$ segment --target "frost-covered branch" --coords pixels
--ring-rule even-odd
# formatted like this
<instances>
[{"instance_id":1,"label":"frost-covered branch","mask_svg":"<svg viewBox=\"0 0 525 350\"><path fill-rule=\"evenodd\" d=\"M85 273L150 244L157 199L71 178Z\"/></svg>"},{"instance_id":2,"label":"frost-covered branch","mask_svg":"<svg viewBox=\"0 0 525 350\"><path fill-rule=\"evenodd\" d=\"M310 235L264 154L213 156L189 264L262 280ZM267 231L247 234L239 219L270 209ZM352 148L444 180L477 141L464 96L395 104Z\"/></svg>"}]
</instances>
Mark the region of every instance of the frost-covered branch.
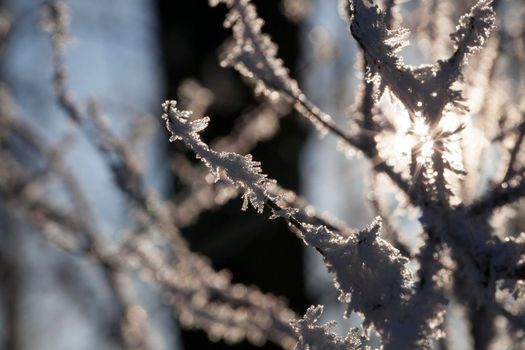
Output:
<instances>
[{"instance_id":1,"label":"frost-covered branch","mask_svg":"<svg viewBox=\"0 0 525 350\"><path fill-rule=\"evenodd\" d=\"M173 207L147 190L144 179L130 152L130 143L116 136L104 123L95 102L85 111L68 90L63 53L69 35L67 10L61 2L45 2L42 26L50 35L53 52L53 89L60 108L100 154L135 216L129 218L130 229L121 244L108 244L93 223L89 206L79 185L59 160L69 138L51 147L40 143L32 130L5 111L7 105L0 90L0 194L4 206L66 252L92 260L103 271L118 303L123 348L148 348L146 320L133 316L138 306L128 280L136 274L159 288L166 301L176 312L183 327L204 330L211 339L237 343L245 339L258 346L268 339L285 349L367 349L371 329L376 329L385 350L429 349L444 336L444 318L451 299L465 308L476 349L486 350L497 333L495 319L504 317L510 339L517 339L522 331L525 288L525 240L520 199L525 196L523 105L519 104L525 91L520 82L507 79L509 74L522 75L523 44L506 47L505 41L523 42L525 25L507 23L498 40L487 42L495 24L495 5L508 12L515 9L499 1L479 0L461 17L454 33L448 38L451 22L440 19L450 17L453 0L422 2L430 33L424 38L437 47L428 51L434 63L415 67L405 63L400 52L407 43L408 31L397 27L396 0L383 0L381 9L371 0L344 0L351 32L362 52L364 81L352 114L352 131L345 131L306 97L277 54L277 47L262 30L262 23L251 0L210 0L212 7L223 2L229 11L224 25L233 31L233 41L224 51L222 65L232 66L255 85L255 91L268 99L235 127L232 133L208 145L200 138L210 119L190 117L190 112L179 110L175 100L163 103L163 116L171 141L180 140L205 164L196 166L184 157L173 156L174 174L186 185ZM227 271L215 271L208 260L190 250L179 229L192 223L202 211L215 208L239 194L244 198L242 209L268 210L273 218L283 218L298 237L321 254L348 315L354 311L363 316L364 334L352 328L344 338L333 334L333 323L319 324L323 307L311 307L301 319L280 298L234 282ZM405 194L400 198L389 193L381 199L377 184L372 184L372 206L383 215L402 211L389 205L417 207L420 236L409 249L398 250L397 232L381 237L380 228L397 217L378 218L362 230L354 230L327 214L321 214L297 194L283 188L264 174L260 164L247 154L260 141L273 135L290 104L323 132L331 132L345 145L357 149L371 161L374 169L370 176L375 181L382 172ZM74 204L72 209L57 205L44 193L54 177ZM203 101L193 101L194 108L204 111L213 99L207 90L195 85L186 92L206 95ZM21 161L6 145L12 136L32 155ZM394 97L391 104L380 98L387 89ZM485 45L489 47L480 55L473 55ZM483 187L493 187L476 199ZM465 115L467 98L472 111ZM0 18L0 37L5 33ZM509 157L499 161L500 152ZM469 7L461 0L462 11Z\"/></svg>"},{"instance_id":2,"label":"frost-covered branch","mask_svg":"<svg viewBox=\"0 0 525 350\"><path fill-rule=\"evenodd\" d=\"M175 199L176 204L173 209L173 215L176 225L180 228L186 226L195 220L201 212L217 207L237 196L237 191L232 187L221 181L210 183L206 176L208 170L199 166L195 166L182 155L174 155L172 162L172 168L177 177L189 188L189 194L183 193ZM271 138L278 130L280 117L289 110L288 106L272 106L265 101L258 107L241 117L241 121L236 124L230 134L212 141L211 147L220 151L228 151L243 154L250 152L257 143Z\"/></svg>"},{"instance_id":3,"label":"frost-covered branch","mask_svg":"<svg viewBox=\"0 0 525 350\"><path fill-rule=\"evenodd\" d=\"M371 161L375 171L385 173L405 194L410 195L409 184L402 176L377 153L371 152L367 144L362 144L359 139L349 134L336 125L332 118L312 103L300 89L296 81L290 77L281 59L277 58L277 46L272 42L270 37L260 31L264 21L258 17L254 5L248 0L211 0L210 5L215 6L219 3L224 3L230 10L224 25L232 28L235 44L226 50L225 59L221 62L225 66L233 66L244 76L254 83L256 93L261 93L274 100L281 95L290 100L297 111L308 119L323 133L329 131L339 138L345 145L362 151Z\"/></svg>"},{"instance_id":4,"label":"frost-covered branch","mask_svg":"<svg viewBox=\"0 0 525 350\"><path fill-rule=\"evenodd\" d=\"M348 333L345 338L340 337L334 334L332 330L335 326L334 322L318 325L323 310L322 306L313 307L312 305L307 311L303 318L292 323L293 328L299 337L299 341L294 350L353 350L366 349L364 337L361 337L358 329L351 329Z\"/></svg>"},{"instance_id":5,"label":"frost-covered branch","mask_svg":"<svg viewBox=\"0 0 525 350\"><path fill-rule=\"evenodd\" d=\"M480 1L472 8L470 13L462 17L457 30L451 37L457 49L448 60L439 61L435 64L413 67L405 64L398 52L407 45L408 30L401 28L389 29L389 17L376 6L361 0L349 1L348 9L350 21L350 30L364 53L367 70L367 80L378 80L379 95L387 88L401 101L409 113L415 130L418 124L427 124L428 131L420 136L429 138L412 149L412 183L415 190L414 196L419 204L427 200L426 196L421 198L425 188L430 188L428 196L444 205L449 205L452 192L446 171L463 173L449 162L448 140L439 125L445 109L452 107L463 111L461 91L455 89L451 86L462 77L461 68L468 58L484 44L494 24L495 18L490 1ZM426 145L432 149L428 157L422 148Z\"/></svg>"},{"instance_id":6,"label":"frost-covered branch","mask_svg":"<svg viewBox=\"0 0 525 350\"><path fill-rule=\"evenodd\" d=\"M452 105L462 108L459 104L461 100L460 92L452 89L451 85L461 77L461 66L470 55L479 50L480 46L485 42L494 24L494 13L489 1L483 0L477 3L468 15L462 17L457 32L453 34L452 38L457 48L455 53L446 61L440 61L436 64L417 67L406 65L398 54L400 50L408 44L406 40L408 30L400 28L389 31L386 21L386 15L376 6L366 4L363 0L351 0L349 5L350 29L365 55L367 63L370 68L369 79L377 75L380 79L380 92L387 88L398 97L413 117L423 117L433 126L438 124L441 119L445 106Z\"/></svg>"},{"instance_id":7,"label":"frost-covered branch","mask_svg":"<svg viewBox=\"0 0 525 350\"><path fill-rule=\"evenodd\" d=\"M376 222L358 233L347 236L330 231L327 227L308 224L298 219L297 208L284 208L278 205L279 198L270 192L271 182L262 172L259 163L254 162L251 157L211 150L201 139L199 134L208 123L208 117L189 121L190 112L177 110L176 101L166 101L163 105L164 112L163 117L171 134L170 141L180 140L193 150L198 158L217 176L224 176L233 185L241 190L245 199L243 210L250 204L260 212L267 206L272 210L272 216L283 218L298 231L305 243L313 247L321 253L330 271L334 273L336 285L340 293L339 300L348 305L348 312L355 311L364 313L367 326L374 325L383 336L384 343L394 349L399 346L415 346L415 344L428 344L428 340L434 336L435 320L439 319L441 314L438 302L422 309L425 294L412 296L413 279L411 273L407 267L408 260L387 242L378 237L380 222ZM405 327L405 332L399 332L399 327Z\"/></svg>"}]
</instances>

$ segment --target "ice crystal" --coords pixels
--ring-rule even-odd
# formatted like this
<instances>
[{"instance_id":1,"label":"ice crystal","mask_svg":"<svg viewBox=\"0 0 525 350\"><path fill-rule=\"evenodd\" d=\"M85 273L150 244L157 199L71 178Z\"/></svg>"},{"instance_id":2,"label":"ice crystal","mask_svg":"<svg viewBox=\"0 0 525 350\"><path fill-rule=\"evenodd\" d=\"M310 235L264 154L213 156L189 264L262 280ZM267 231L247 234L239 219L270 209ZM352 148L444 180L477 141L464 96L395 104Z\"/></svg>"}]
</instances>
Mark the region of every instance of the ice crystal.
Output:
<instances>
[{"instance_id":1,"label":"ice crystal","mask_svg":"<svg viewBox=\"0 0 525 350\"><path fill-rule=\"evenodd\" d=\"M331 322L321 325L318 324L320 318L323 311L323 306L311 306L307 311L305 315L302 319L292 322L292 326L299 337L299 341L294 350L351 350L366 349L363 337L359 336L359 329L350 329L345 338L339 337L332 331L335 326L335 322Z\"/></svg>"}]
</instances>

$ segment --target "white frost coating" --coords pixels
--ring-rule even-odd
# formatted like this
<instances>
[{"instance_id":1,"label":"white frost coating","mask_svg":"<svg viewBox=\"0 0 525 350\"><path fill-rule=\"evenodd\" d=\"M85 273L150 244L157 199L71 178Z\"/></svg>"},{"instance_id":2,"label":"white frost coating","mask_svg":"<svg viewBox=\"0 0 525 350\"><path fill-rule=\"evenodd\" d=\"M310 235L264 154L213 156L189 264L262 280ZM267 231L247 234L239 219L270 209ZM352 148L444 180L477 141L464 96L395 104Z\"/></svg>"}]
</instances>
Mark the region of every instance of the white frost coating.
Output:
<instances>
[{"instance_id":1,"label":"white frost coating","mask_svg":"<svg viewBox=\"0 0 525 350\"><path fill-rule=\"evenodd\" d=\"M444 302L438 290L431 288L414 293L414 280L411 272L407 266L408 260L397 250L379 236L381 220L377 217L374 222L356 234L349 237L337 234L322 226L307 226L303 233L304 242L320 251L329 270L335 274L335 285L340 292L339 301L347 305L347 316L353 311L361 313L365 316L364 324L366 332L373 325L380 334L385 349L431 349L432 340L443 336L438 329L443 320L443 308Z\"/></svg>"},{"instance_id":2,"label":"white frost coating","mask_svg":"<svg viewBox=\"0 0 525 350\"><path fill-rule=\"evenodd\" d=\"M362 313L365 317L365 329L368 331L372 325L380 332L385 349L430 348L431 339L439 337L438 327L442 320L441 301L438 294L431 288L414 295L414 279L407 266L408 260L396 249L378 236L381 226L381 220L377 219L362 231L348 235L332 231L325 226L308 224L301 219L308 215L296 208L282 208L277 204L282 196L272 191L269 180L261 171L260 164L253 161L251 157L225 152L218 152L211 149L200 138L199 133L207 126L208 118L202 118L192 122L188 122L189 112L177 110L175 101L166 101L163 106L166 125L171 134L171 140L182 140L207 166L212 172L244 192L244 210L249 203L261 213L265 205L271 208L273 217L281 217L299 231L305 243L315 248L323 257L328 268L335 276L335 285L340 293L339 300L348 306L347 314L353 311ZM315 320L319 311L312 310L307 316L306 322ZM326 349L322 345L310 343L308 349Z\"/></svg>"},{"instance_id":3,"label":"white frost coating","mask_svg":"<svg viewBox=\"0 0 525 350\"><path fill-rule=\"evenodd\" d=\"M229 152L217 152L209 148L200 138L199 133L206 128L210 119L206 117L189 122L187 121L192 112L178 110L176 101L167 101L162 105L164 112L162 117L166 122L166 126L172 135L169 141L181 140L195 152L196 156L202 160L218 180L222 173L234 186L243 190L243 197L244 201L242 209L245 211L250 203L259 213L263 211L265 203L268 199L274 199L268 191L268 185L273 182L267 179L266 175L261 172L260 163L252 160L252 155L245 156Z\"/></svg>"},{"instance_id":4,"label":"white frost coating","mask_svg":"<svg viewBox=\"0 0 525 350\"><path fill-rule=\"evenodd\" d=\"M358 329L350 329L345 338L335 335L332 331L335 326L335 322L330 322L322 325L318 325L319 320L323 311L323 306L311 306L307 311L305 315L302 319L292 322L291 324L296 333L299 337L299 341L294 350L349 350L368 349L364 344L364 338L360 336Z\"/></svg>"},{"instance_id":5,"label":"white frost coating","mask_svg":"<svg viewBox=\"0 0 525 350\"><path fill-rule=\"evenodd\" d=\"M304 233L304 239L306 243L317 248L322 252L326 264L331 272L335 273L335 284L340 292L339 301L348 304L347 314L353 311L362 312L367 318L365 323L373 323L378 327L383 328L383 322L399 315L398 311L409 297L412 277L406 265L409 261L387 242L378 236L382 223L378 217L374 222L355 235L348 237L341 236L330 231L325 226L313 227Z\"/></svg>"},{"instance_id":6,"label":"white frost coating","mask_svg":"<svg viewBox=\"0 0 525 350\"><path fill-rule=\"evenodd\" d=\"M350 0L347 8L350 18L350 30L363 51L366 62L368 80L378 82L379 97L386 87L400 100L409 113L413 127L418 119L425 121L428 126L432 145L427 162L420 167L417 160L422 158L421 150L424 143L417 147L412 147L411 173L414 187L423 186L427 196L443 205L449 205L453 194L449 174L464 175L463 169L450 162L451 146L451 137L461 131L461 126L453 133L446 133L439 125L445 111L452 109L461 112L467 111L461 91L453 87L454 83L462 79L462 67L470 55L479 50L486 41L494 25L495 17L491 0L480 0L467 15L462 17L455 33L451 35L455 48L454 52L447 60L440 60L435 63L415 67L405 64L397 52L407 44L405 39L408 32L404 29L389 30L385 13L365 0ZM423 170L418 174L418 168Z\"/></svg>"},{"instance_id":7,"label":"white frost coating","mask_svg":"<svg viewBox=\"0 0 525 350\"><path fill-rule=\"evenodd\" d=\"M475 5L474 5L469 13L462 16L459 21L459 25L456 27L457 31L450 36L454 43L456 51L453 55L461 55L462 59L466 59L470 55L480 50L488 38L494 26L495 20L495 14L492 5L493 0L481 0Z\"/></svg>"},{"instance_id":8,"label":"white frost coating","mask_svg":"<svg viewBox=\"0 0 525 350\"><path fill-rule=\"evenodd\" d=\"M490 0L481 0L471 9L470 13L462 17L456 32L451 36L456 46L456 50L449 59L432 64L413 67L405 64L396 53L407 44L405 39L408 32L404 29L388 30L385 21L385 14L376 6L369 6L362 0L350 1L349 12L351 19L350 27L352 34L364 52L369 70L368 79L379 78L381 92L387 87L400 99L412 116L424 116L431 125L436 125L441 118L445 107L454 107L463 111L461 91L452 88L452 84L461 78L461 66L465 63L468 56L479 50L487 39L494 25L495 15Z\"/></svg>"},{"instance_id":9,"label":"white frost coating","mask_svg":"<svg viewBox=\"0 0 525 350\"><path fill-rule=\"evenodd\" d=\"M277 47L272 41L270 37L261 31L264 21L258 17L255 7L251 4L249 0L212 0L209 5L214 6L221 2L225 4L230 10L224 22L224 27L232 29L235 45L226 50L221 65L235 67L241 74L254 82L256 86L256 92L264 94L272 98L278 96L274 92L285 89L286 93L292 94L298 90L297 83L289 77L287 68L286 70L281 59L277 58Z\"/></svg>"},{"instance_id":10,"label":"white frost coating","mask_svg":"<svg viewBox=\"0 0 525 350\"><path fill-rule=\"evenodd\" d=\"M293 102L296 110L307 117L323 135L327 132L325 124L333 124L332 118L324 113L311 102L306 97L299 87L296 80L292 79L289 75L288 69L284 66L283 61L277 57L278 46L272 42L271 37L261 31L264 21L258 17L255 6L248 0L210 0L210 5L215 6L223 2L230 10L224 22L224 27L232 29L235 44L229 45L224 52L221 65L234 67L237 71L255 85L255 93L264 95L272 101L282 97Z\"/></svg>"}]
</instances>

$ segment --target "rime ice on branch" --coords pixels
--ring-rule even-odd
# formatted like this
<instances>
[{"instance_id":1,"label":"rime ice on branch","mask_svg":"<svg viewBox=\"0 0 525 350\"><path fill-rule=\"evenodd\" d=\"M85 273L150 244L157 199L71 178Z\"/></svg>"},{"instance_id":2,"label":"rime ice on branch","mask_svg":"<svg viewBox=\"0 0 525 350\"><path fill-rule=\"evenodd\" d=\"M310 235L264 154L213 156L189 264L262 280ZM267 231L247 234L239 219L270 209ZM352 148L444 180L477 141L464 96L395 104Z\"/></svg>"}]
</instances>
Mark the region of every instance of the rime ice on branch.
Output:
<instances>
[{"instance_id":1,"label":"rime ice on branch","mask_svg":"<svg viewBox=\"0 0 525 350\"><path fill-rule=\"evenodd\" d=\"M323 311L323 306L316 307L312 306L307 311L305 315L302 319L295 321L291 323L295 331L299 337L299 341L294 350L352 350L365 349L364 344L364 339L359 334L358 329L351 329L348 333L345 338L340 337L334 334L332 330L335 326L335 322L331 322L322 325L318 325L319 320Z\"/></svg>"},{"instance_id":2,"label":"rime ice on branch","mask_svg":"<svg viewBox=\"0 0 525 350\"><path fill-rule=\"evenodd\" d=\"M518 182L514 169L510 185L506 182L510 177L506 175L503 184L465 210L463 204L456 204L460 194L454 193L456 182L467 176L457 146L466 125L450 118L449 111L461 115L467 110L462 92L455 86L462 81L468 59L486 43L495 24L495 16L492 1L480 0L461 19L450 41L452 49L447 58L431 64L414 67L404 63L398 52L407 44L408 30L393 27L392 10L396 1L384 1L385 11L366 0L344 1L352 34L363 51L367 97L368 113L358 135L346 133L337 127L328 116L310 103L276 55L276 46L261 30L262 20L257 17L254 6L247 0L216 0L212 5L222 2L230 9L225 25L232 28L235 44L227 48L223 64L232 66L256 85L256 91L272 98L281 95L291 100L297 110L316 124L338 136L345 143L362 151L372 162L377 173L384 172L407 196L412 205L422 210L419 220L425 231L425 244L415 259L421 264L417 286L403 273L403 258L391 252L388 244L380 258L389 257L389 265L398 273L386 274L394 279L395 292L377 295L366 288L356 288L359 274L355 264L346 275L333 265L342 259L347 262L354 256L365 258L356 252L355 236L343 238L321 226L300 225L304 240L317 248L335 273L342 300L351 304L349 309L361 311L366 315L365 323L374 324L381 334L385 346L392 348L430 348L430 338L442 336L440 331L450 288L459 288L454 292L466 304L498 309L494 293L497 288L496 281L504 279L506 286L515 284L523 273L523 255L520 244L504 242L492 234L486 215L491 214L496 207L508 204L522 197L525 181ZM372 108L386 88L403 104L410 117L408 133L414 138L409 155L411 180L407 181L385 162L389 160L378 150L377 142L386 130L377 120ZM384 303L371 306L370 302L389 296L399 297L397 312L380 310ZM520 136L511 156L509 169L513 169L524 136ZM470 288L453 287L450 277L452 272L457 281L467 284ZM450 267L442 261L452 257L457 266ZM376 253L382 241L372 240ZM368 270L362 274L370 285ZM500 310L509 321L514 319ZM373 226L362 231L373 232ZM346 242L345 254L341 253Z\"/></svg>"},{"instance_id":3,"label":"rime ice on branch","mask_svg":"<svg viewBox=\"0 0 525 350\"><path fill-rule=\"evenodd\" d=\"M268 179L261 171L260 164L253 161L251 157L230 153L211 150L200 138L199 134L208 122L208 118L197 119L191 123L188 119L190 112L177 110L176 101L166 101L163 105L164 112L163 117L171 134L170 141L182 140L215 175L226 179L244 193L245 202L243 209L250 203L260 213L266 205L270 208L274 217L281 217L299 232L305 243L313 247L322 254L329 269L335 276L335 284L340 292L340 301L348 305L348 313L355 311L364 314L366 326L374 325L382 335L386 345L393 344L392 349L399 345L412 346L434 336L432 323L436 314L435 307L440 304L432 303L430 307L423 307L422 299L412 296L413 281L412 275L407 266L408 260L387 242L377 236L381 225L378 220L360 232L348 236L333 232L325 226L305 223L298 219L304 215L295 208L283 208L277 204L279 196L271 193ZM400 328L405 328L403 333L398 332Z\"/></svg>"},{"instance_id":4,"label":"rime ice on branch","mask_svg":"<svg viewBox=\"0 0 525 350\"><path fill-rule=\"evenodd\" d=\"M425 201L427 197L448 206L452 193L451 186L447 178L449 173L463 175L463 169L452 162L449 147L451 137L462 130L461 125L452 132L442 129L440 125L445 110L453 108L459 111L465 111L466 107L462 104L463 98L460 90L453 88L453 84L462 78L462 67L470 55L478 51L487 39L494 25L495 17L490 0L483 0L474 5L469 14L462 16L456 32L451 35L456 50L449 59L432 64L413 67L405 64L398 53L407 43L408 30L400 28L391 31L386 24L386 15L376 6L372 6L362 0L349 1L348 9L351 32L364 53L369 81L378 81L379 97L386 87L401 101L410 115L413 126L422 120L429 126L428 136L431 142L424 142L412 148L412 179L413 187L427 193L423 199L420 193L419 201ZM421 147L427 144L431 146L431 152L428 157L429 161L421 163L420 159L423 159Z\"/></svg>"},{"instance_id":5,"label":"rime ice on branch","mask_svg":"<svg viewBox=\"0 0 525 350\"><path fill-rule=\"evenodd\" d=\"M359 138L352 135L337 126L330 116L313 104L300 89L296 81L289 76L288 71L284 66L282 60L277 57L277 47L266 34L262 33L261 28L264 22L257 15L255 7L247 0L210 0L210 5L215 6L220 3L224 3L230 10L225 22L225 27L232 28L235 44L228 46L223 54L226 58L221 62L225 66L232 66L255 85L255 92L264 94L272 100L280 95L291 101L298 112L312 122L322 134L330 132L339 138L343 145L358 149L370 158L377 172L383 172L404 192L409 194L409 183L375 152L370 152L368 145Z\"/></svg>"},{"instance_id":6,"label":"rime ice on branch","mask_svg":"<svg viewBox=\"0 0 525 350\"><path fill-rule=\"evenodd\" d=\"M396 1L383 1L384 11L364 0L346 1L351 31L363 51L366 86L360 111L364 118L358 134L348 133L338 128L329 117L306 98L277 55L277 46L260 30L263 24L249 0L212 0L210 4L224 3L230 10L225 25L233 30L234 43L227 49L223 65L233 66L256 86L256 92L268 96L268 104L282 96L293 103L296 109L324 131L332 132L348 145L361 150L372 162L376 174L383 172L407 195L411 204L421 209L419 220L424 230L424 245L413 259L420 266L417 281L407 266L409 260L379 236L381 221L377 220L358 233L339 223L312 216L313 211L300 203L295 194L286 193L262 172L260 164L244 153L261 137L248 136L248 142L234 132L225 143L232 145L235 152L219 152L221 145L209 147L199 137L209 120L204 118L189 122L189 112L178 110L174 100L163 104L166 125L174 140L182 140L226 187L234 186L244 197L243 210L251 204L259 213L266 207L277 217L284 218L306 243L318 251L333 274L340 301L347 306L347 314L354 311L364 314L365 336L352 329L344 339L331 332L332 324L318 325L323 307L311 307L302 319L288 323L295 316L280 299L232 282L228 273L214 271L207 260L189 250L176 225L181 222L160 201L146 194L140 171L134 168L126 152L129 145L115 137L96 117L88 118L66 90L62 51L67 35L68 16L62 6L46 7L45 29L51 34L54 52L54 87L60 105L102 154L119 187L140 215L138 227L114 254L100 249L104 244L94 239L83 253L105 268L119 273L134 270L146 274L158 285L178 314L183 327L204 329L211 339L234 343L246 339L257 345L268 339L286 349L319 349L364 349L372 325L378 332L385 349L431 349L433 340L443 336L443 322L448 300L453 298L468 310L477 348L487 348L496 317L504 317L511 335L518 339L523 336L523 297L525 293L525 235L500 233L490 225L489 217L525 195L523 160L520 151L524 137L523 108L514 113L513 124L501 120L499 141L513 141L505 173L494 189L472 204L452 204L452 187L448 179L450 173L466 175L450 158L455 139L466 126L459 124L450 129L444 128L445 110L464 110L462 93L453 85L461 80L467 61L487 40L495 20L491 1L481 0L462 18L450 41L453 48L448 58L418 68L405 64L399 55L408 33L405 29L394 29L392 11ZM0 181L0 194L50 240L72 251L68 243L89 239L97 234L74 216L86 218L79 206L73 215L67 215L29 191L12 191L41 185L37 180L56 170L56 163L39 154L50 167L38 174L25 174L5 148L1 148L0 158L14 170L7 181ZM402 102L410 116L409 134L416 140L412 146L410 183L388 165L376 142L386 130L373 106L386 88ZM21 134L16 123L6 122L0 114L0 123L7 129L0 136L1 143L8 133ZM499 98L489 78L487 95ZM198 210L203 210L218 203L207 203ZM486 112L484 119L498 120ZM205 195L203 201L212 201L212 195Z\"/></svg>"},{"instance_id":7,"label":"rime ice on branch","mask_svg":"<svg viewBox=\"0 0 525 350\"><path fill-rule=\"evenodd\" d=\"M386 87L397 96L413 117L424 117L430 125L437 125L442 117L444 108L449 105L463 110L461 92L452 88L452 84L461 78L461 67L470 55L478 51L487 39L494 25L495 15L492 9L490 0L482 0L473 7L470 13L462 17L457 31L451 37L457 49L450 58L444 61L439 61L435 64L416 67L406 65L397 53L408 44L406 39L409 31L401 28L393 30L387 29L385 14L376 6L368 5L362 0L353 0L349 5L350 27L352 34L364 52L368 69L368 80L376 76L380 79L380 90L383 91Z\"/></svg>"},{"instance_id":8,"label":"rime ice on branch","mask_svg":"<svg viewBox=\"0 0 525 350\"><path fill-rule=\"evenodd\" d=\"M166 121L166 127L172 134L169 141L181 140L194 151L197 157L201 159L215 176L217 180L221 177L221 172L226 172L226 178L229 179L234 186L242 189L244 201L243 206L243 210L248 209L248 203L252 205L258 212L262 212L266 201L275 199L269 192L268 186L270 182L265 175L261 173L260 163L253 161L251 155L244 156L229 152L219 153L209 148L200 138L199 133L207 127L210 118L204 118L198 119L192 122L187 121L192 112L177 110L175 101L168 101L163 104L164 113L163 117Z\"/></svg>"},{"instance_id":9,"label":"rime ice on branch","mask_svg":"<svg viewBox=\"0 0 525 350\"><path fill-rule=\"evenodd\" d=\"M294 103L294 107L307 117L324 133L333 123L330 116L322 112L310 102L299 88L297 82L289 76L288 70L281 59L277 57L277 47L272 41L270 37L261 31L264 21L258 17L255 6L248 0L210 0L210 5L215 6L222 2L230 9L224 23L225 27L232 29L235 43L228 46L223 54L224 58L220 64L224 66L232 66L255 85L255 94L263 94L272 100L278 99L281 95Z\"/></svg>"}]
</instances>

